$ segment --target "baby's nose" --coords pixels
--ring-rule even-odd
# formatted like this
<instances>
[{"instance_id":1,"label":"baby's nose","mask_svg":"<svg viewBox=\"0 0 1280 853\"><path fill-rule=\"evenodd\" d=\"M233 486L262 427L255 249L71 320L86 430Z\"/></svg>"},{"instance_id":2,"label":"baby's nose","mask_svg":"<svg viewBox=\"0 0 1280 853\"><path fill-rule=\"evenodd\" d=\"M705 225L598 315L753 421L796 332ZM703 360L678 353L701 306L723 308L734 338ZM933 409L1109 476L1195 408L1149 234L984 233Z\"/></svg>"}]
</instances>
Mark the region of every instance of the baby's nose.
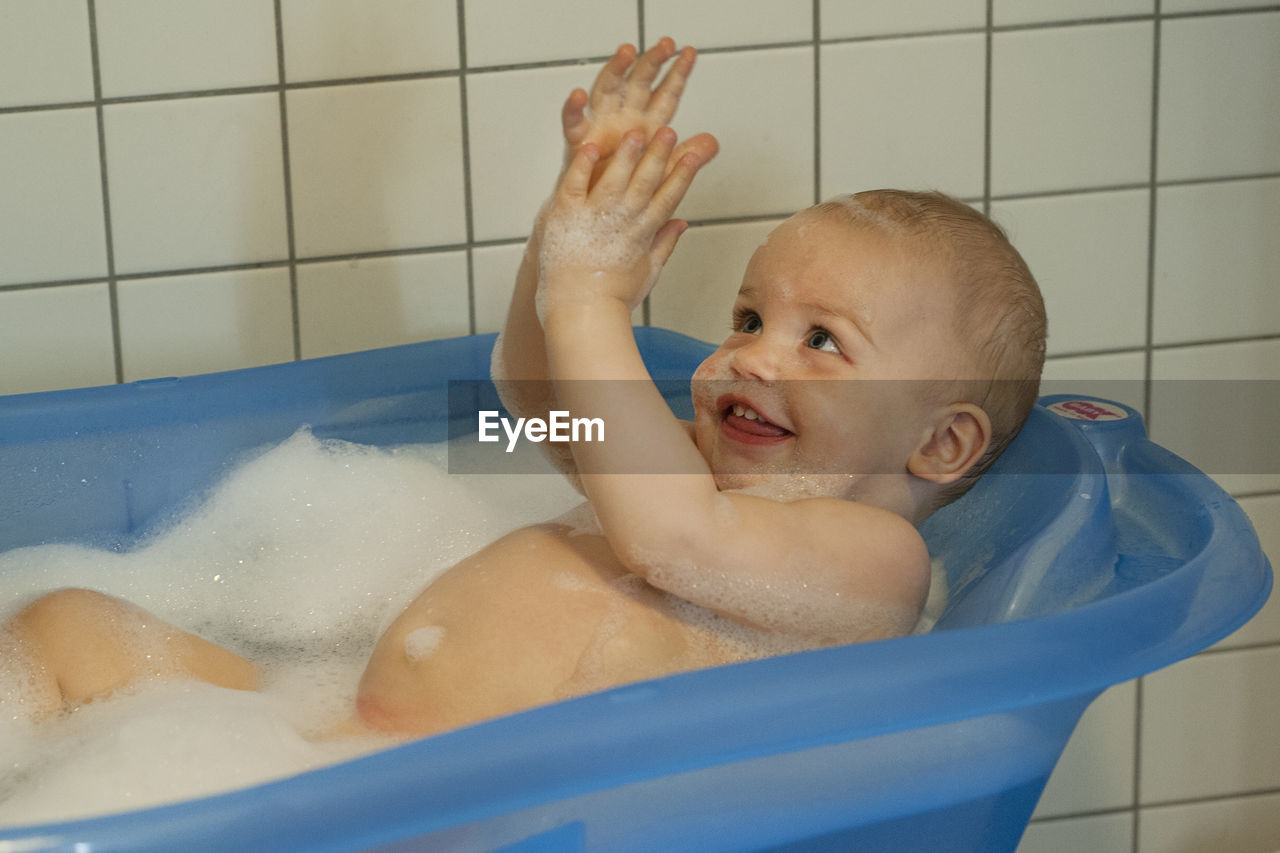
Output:
<instances>
[{"instance_id":1,"label":"baby's nose","mask_svg":"<svg viewBox=\"0 0 1280 853\"><path fill-rule=\"evenodd\" d=\"M773 342L762 335L734 351L731 363L734 372L741 376L767 382L778 379L783 355L779 347Z\"/></svg>"}]
</instances>

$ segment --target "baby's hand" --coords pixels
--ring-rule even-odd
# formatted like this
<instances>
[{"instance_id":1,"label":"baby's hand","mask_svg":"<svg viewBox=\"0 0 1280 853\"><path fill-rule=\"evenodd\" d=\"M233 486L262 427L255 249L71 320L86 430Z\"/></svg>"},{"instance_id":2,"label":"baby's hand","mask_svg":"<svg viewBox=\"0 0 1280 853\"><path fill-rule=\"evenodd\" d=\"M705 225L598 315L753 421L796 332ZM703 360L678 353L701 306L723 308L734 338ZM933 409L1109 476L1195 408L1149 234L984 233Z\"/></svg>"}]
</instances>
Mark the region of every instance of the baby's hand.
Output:
<instances>
[{"instance_id":1,"label":"baby's hand","mask_svg":"<svg viewBox=\"0 0 1280 853\"><path fill-rule=\"evenodd\" d=\"M642 302L688 223L670 218L704 161L696 151L688 151L672 161L676 142L675 132L665 127L657 129L647 147L642 129L625 132L604 171L593 181L593 171L602 154L593 142L584 143L571 160L556 191L544 211L544 234L539 255L539 280L536 301L539 318L545 322L548 313L566 304L616 299L632 310Z\"/></svg>"},{"instance_id":2,"label":"baby's hand","mask_svg":"<svg viewBox=\"0 0 1280 853\"><path fill-rule=\"evenodd\" d=\"M689 46L683 49L657 87L652 87L661 68L676 52L674 40L664 37L637 60L635 46L622 45L600 71L589 94L584 89L576 89L569 95L562 110L562 127L566 143L565 169L585 144L594 146L599 154L591 179L592 185L601 176L626 133L638 129L647 143L657 130L669 124L675 113L696 58L696 51ZM713 136L703 133L683 142L673 151L669 170L685 153L696 152L705 163L714 156L718 146Z\"/></svg>"}]
</instances>

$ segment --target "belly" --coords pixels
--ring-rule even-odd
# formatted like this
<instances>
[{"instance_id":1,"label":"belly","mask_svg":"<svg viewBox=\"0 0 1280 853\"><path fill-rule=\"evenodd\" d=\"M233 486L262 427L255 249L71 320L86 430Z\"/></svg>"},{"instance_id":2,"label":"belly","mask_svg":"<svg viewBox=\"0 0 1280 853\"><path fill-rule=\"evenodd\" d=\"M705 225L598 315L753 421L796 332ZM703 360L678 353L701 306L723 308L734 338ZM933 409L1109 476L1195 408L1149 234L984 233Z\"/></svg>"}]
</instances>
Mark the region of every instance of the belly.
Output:
<instances>
[{"instance_id":1,"label":"belly","mask_svg":"<svg viewBox=\"0 0 1280 853\"><path fill-rule=\"evenodd\" d=\"M358 705L364 722L384 730L423 733L443 730L620 684L725 662L731 656L713 634L682 617L663 594L619 565L605 539L596 533L576 533L566 524L544 524L517 530L463 561L435 581L401 614L380 639L359 686Z\"/></svg>"}]
</instances>

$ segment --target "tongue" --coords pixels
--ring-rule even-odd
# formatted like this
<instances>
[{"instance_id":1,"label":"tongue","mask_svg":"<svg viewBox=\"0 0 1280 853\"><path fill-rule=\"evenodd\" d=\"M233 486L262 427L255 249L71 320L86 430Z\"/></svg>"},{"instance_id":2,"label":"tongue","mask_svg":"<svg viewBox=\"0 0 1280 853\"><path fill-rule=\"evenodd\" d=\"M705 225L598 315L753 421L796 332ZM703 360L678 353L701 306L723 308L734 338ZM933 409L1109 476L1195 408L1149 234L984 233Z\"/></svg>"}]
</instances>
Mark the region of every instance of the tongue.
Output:
<instances>
[{"instance_id":1,"label":"tongue","mask_svg":"<svg viewBox=\"0 0 1280 853\"><path fill-rule=\"evenodd\" d=\"M734 428L747 433L759 436L768 436L775 437L789 434L788 430L764 421L749 419L729 412L726 419Z\"/></svg>"}]
</instances>

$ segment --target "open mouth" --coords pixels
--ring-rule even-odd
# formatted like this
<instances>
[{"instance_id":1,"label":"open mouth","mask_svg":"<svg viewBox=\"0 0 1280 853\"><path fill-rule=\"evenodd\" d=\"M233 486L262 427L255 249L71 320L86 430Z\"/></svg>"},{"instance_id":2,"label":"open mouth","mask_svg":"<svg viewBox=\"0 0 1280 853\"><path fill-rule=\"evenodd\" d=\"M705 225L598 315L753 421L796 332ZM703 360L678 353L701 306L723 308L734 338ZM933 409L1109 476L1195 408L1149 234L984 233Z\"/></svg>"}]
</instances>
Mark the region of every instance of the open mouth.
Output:
<instances>
[{"instance_id":1,"label":"open mouth","mask_svg":"<svg viewBox=\"0 0 1280 853\"><path fill-rule=\"evenodd\" d=\"M791 431L771 422L761 415L745 401L732 399L724 401L720 408L722 417L721 424L721 432L731 439L748 444L777 444L785 441L794 435Z\"/></svg>"}]
</instances>

